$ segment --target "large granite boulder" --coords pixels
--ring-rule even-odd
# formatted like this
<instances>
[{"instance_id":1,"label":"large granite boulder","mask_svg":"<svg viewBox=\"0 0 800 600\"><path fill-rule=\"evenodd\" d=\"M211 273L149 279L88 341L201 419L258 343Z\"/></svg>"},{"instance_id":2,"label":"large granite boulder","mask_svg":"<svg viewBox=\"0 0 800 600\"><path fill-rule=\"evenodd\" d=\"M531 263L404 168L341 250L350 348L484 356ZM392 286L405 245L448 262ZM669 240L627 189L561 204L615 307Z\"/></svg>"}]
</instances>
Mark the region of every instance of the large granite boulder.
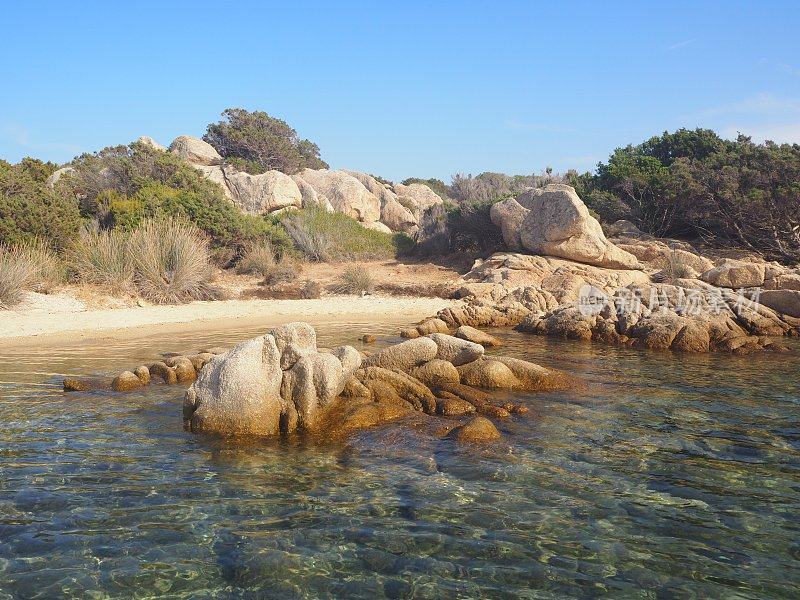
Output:
<instances>
[{"instance_id":1,"label":"large granite boulder","mask_svg":"<svg viewBox=\"0 0 800 600\"><path fill-rule=\"evenodd\" d=\"M422 337L384 348L378 353L366 359L365 364L369 366L375 366L387 369L397 369L405 371L437 358L437 354L439 350L437 343L429 337Z\"/></svg>"},{"instance_id":2,"label":"large granite boulder","mask_svg":"<svg viewBox=\"0 0 800 600\"><path fill-rule=\"evenodd\" d=\"M397 183L393 184L393 191L398 197L398 201L405 206L408 206L418 220L424 212L432 207L444 203L443 199L430 188L426 185L418 183L412 183L408 185Z\"/></svg>"},{"instance_id":3,"label":"large granite boulder","mask_svg":"<svg viewBox=\"0 0 800 600\"><path fill-rule=\"evenodd\" d=\"M413 213L398 201L398 196L389 188L368 174L348 170L344 172L359 180L369 192L373 194L380 200L381 210L380 221L391 230L413 234L417 229L417 219Z\"/></svg>"},{"instance_id":4,"label":"large granite boulder","mask_svg":"<svg viewBox=\"0 0 800 600\"><path fill-rule=\"evenodd\" d=\"M297 175L313 188L322 204L327 201L336 211L347 215L363 223L371 223L379 220L381 215L380 200L373 194L356 178L343 171L305 169Z\"/></svg>"},{"instance_id":5,"label":"large granite boulder","mask_svg":"<svg viewBox=\"0 0 800 600\"><path fill-rule=\"evenodd\" d=\"M336 212L327 197L320 197L312 186L297 174L290 175L301 193L302 204L302 208L321 208L328 212Z\"/></svg>"},{"instance_id":6,"label":"large granite boulder","mask_svg":"<svg viewBox=\"0 0 800 600\"><path fill-rule=\"evenodd\" d=\"M262 174L253 175L227 167L223 167L222 172L224 179L224 183L227 187L234 202L242 211L248 214L259 215L268 214L275 211L289 207L302 207L302 195L295 181L289 176L276 170L272 170Z\"/></svg>"},{"instance_id":7,"label":"large granite boulder","mask_svg":"<svg viewBox=\"0 0 800 600\"><path fill-rule=\"evenodd\" d=\"M209 144L201 139L191 136L183 135L176 138L169 147L169 151L190 163L197 165L218 165L222 164L223 160L216 150Z\"/></svg>"},{"instance_id":8,"label":"large granite boulder","mask_svg":"<svg viewBox=\"0 0 800 600\"><path fill-rule=\"evenodd\" d=\"M703 273L700 278L704 281L718 287L733 288L757 287L763 285L765 281L765 263L748 262L735 260L726 260L721 264Z\"/></svg>"},{"instance_id":9,"label":"large granite boulder","mask_svg":"<svg viewBox=\"0 0 800 600\"><path fill-rule=\"evenodd\" d=\"M759 297L759 303L781 314L796 318L800 318L800 291L794 290L783 289L781 290L768 290L762 291Z\"/></svg>"},{"instance_id":10,"label":"large granite boulder","mask_svg":"<svg viewBox=\"0 0 800 600\"><path fill-rule=\"evenodd\" d=\"M279 433L281 416L284 411L284 403L280 394L282 375L280 364L280 352L272 335L264 335L238 344L226 353L215 357L202 370L198 378L186 392L184 403L184 421L192 432L232 435L253 435L260 436L273 435Z\"/></svg>"},{"instance_id":11,"label":"large granite boulder","mask_svg":"<svg viewBox=\"0 0 800 600\"><path fill-rule=\"evenodd\" d=\"M517 197L518 203L529 210L522 223L520 231L521 246L535 254L559 257L574 261L611 269L639 269L639 263L635 256L617 247L606 238L598 221L590 215L588 209L571 186L559 184L550 184L544 188L531 190Z\"/></svg>"},{"instance_id":12,"label":"large granite boulder","mask_svg":"<svg viewBox=\"0 0 800 600\"><path fill-rule=\"evenodd\" d=\"M513 251L518 251L522 249L522 245L520 234L522 227L523 221L530 211L521 205L514 198L508 198L492 205L490 209L490 216L492 223L501 229L502 235L507 248Z\"/></svg>"}]
</instances>

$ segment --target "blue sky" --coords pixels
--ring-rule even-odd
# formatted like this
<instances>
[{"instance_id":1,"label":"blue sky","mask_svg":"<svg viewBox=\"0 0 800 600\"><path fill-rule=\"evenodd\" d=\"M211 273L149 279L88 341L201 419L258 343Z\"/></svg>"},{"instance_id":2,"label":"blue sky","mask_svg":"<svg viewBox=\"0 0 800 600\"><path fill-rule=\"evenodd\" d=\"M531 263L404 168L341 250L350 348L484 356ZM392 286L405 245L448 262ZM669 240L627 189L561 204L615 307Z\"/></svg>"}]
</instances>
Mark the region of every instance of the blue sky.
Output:
<instances>
[{"instance_id":1,"label":"blue sky","mask_svg":"<svg viewBox=\"0 0 800 600\"><path fill-rule=\"evenodd\" d=\"M318 143L331 167L359 169L396 180L412 176L448 178L455 172L537 173L546 167L590 169L613 149L677 127L711 127L727 137L741 131L759 138L800 143L800 2L564 2L338 2L334 3L108 2L6 2L0 8L4 24L0 45L0 158L15 162L27 154L63 163L75 155L149 135L166 145L179 134L198 135L228 106L264 110L289 122L301 135Z\"/></svg>"}]
</instances>

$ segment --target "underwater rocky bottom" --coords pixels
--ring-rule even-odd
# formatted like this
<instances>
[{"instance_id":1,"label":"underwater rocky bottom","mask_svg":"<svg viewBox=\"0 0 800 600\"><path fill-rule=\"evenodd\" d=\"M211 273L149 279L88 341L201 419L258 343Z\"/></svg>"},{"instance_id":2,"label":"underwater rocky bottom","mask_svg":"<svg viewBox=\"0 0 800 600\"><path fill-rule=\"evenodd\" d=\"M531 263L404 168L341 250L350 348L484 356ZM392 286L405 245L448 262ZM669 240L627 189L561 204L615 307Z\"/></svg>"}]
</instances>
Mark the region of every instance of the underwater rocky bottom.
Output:
<instances>
[{"instance_id":1,"label":"underwater rocky bottom","mask_svg":"<svg viewBox=\"0 0 800 600\"><path fill-rule=\"evenodd\" d=\"M185 432L181 421L182 386L153 385L129 393L61 391L63 377L112 373L165 351L184 352L206 345L228 345L263 332L254 328L178 335L37 350L0 350L0 598L57 597L238 597L335 598L562 597L631 596L642 590L665 596L695 597L794 598L800 589L800 391L798 354L746 356L674 354L562 341L508 331L492 331L506 343L492 352L564 370L585 383L565 391L509 394L509 400L530 408L526 414L496 421L503 439L493 444L465 445L432 435L425 428L386 426L358 433L345 443L319 445L305 439L236 443ZM354 344L364 332L378 333L377 347L400 341L394 324L340 323L315 326L322 345Z\"/></svg>"}]
</instances>

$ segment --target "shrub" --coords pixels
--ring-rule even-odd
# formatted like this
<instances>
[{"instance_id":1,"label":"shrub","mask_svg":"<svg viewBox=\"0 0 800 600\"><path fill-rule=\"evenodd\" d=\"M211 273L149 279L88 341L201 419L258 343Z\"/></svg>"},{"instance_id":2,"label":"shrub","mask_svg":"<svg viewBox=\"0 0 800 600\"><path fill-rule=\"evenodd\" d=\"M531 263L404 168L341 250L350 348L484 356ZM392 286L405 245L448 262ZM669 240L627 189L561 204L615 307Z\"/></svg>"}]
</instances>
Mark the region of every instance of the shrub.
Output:
<instances>
[{"instance_id":1,"label":"shrub","mask_svg":"<svg viewBox=\"0 0 800 600\"><path fill-rule=\"evenodd\" d=\"M341 213L329 213L321 209L311 208L289 213L283 218L282 222L288 234L292 239L296 248L311 261L366 260L392 257L396 255L399 246L407 245L408 237L384 233L365 228L357 221Z\"/></svg>"},{"instance_id":2,"label":"shrub","mask_svg":"<svg viewBox=\"0 0 800 600\"><path fill-rule=\"evenodd\" d=\"M199 299L214 299L219 297L221 293L211 285L214 272L210 262L208 245L202 238L200 231L191 224L174 220L147 220L131 235L130 248L135 270L134 277L137 288L143 297L158 304L181 303Z\"/></svg>"},{"instance_id":3,"label":"shrub","mask_svg":"<svg viewBox=\"0 0 800 600\"><path fill-rule=\"evenodd\" d=\"M35 267L18 254L14 250L7 248L0 248L0 309L5 310L15 307L23 298L23 293L35 280Z\"/></svg>"},{"instance_id":4,"label":"shrub","mask_svg":"<svg viewBox=\"0 0 800 600\"><path fill-rule=\"evenodd\" d=\"M286 261L282 261L275 264L268 270L264 274L264 278L263 285L270 287L294 281L298 277L299 269L298 265Z\"/></svg>"},{"instance_id":5,"label":"shrub","mask_svg":"<svg viewBox=\"0 0 800 600\"><path fill-rule=\"evenodd\" d=\"M78 233L81 221L77 200L68 188L60 185L51 188L45 184L46 177L51 171L49 164L31 159L25 159L14 166L0 159L0 242L11 245L37 238L45 240L50 247L57 250L65 248Z\"/></svg>"},{"instance_id":6,"label":"shrub","mask_svg":"<svg viewBox=\"0 0 800 600\"><path fill-rule=\"evenodd\" d=\"M317 299L321 297L322 290L322 286L318 282L311 280L305 280L301 286L300 290L300 294L301 298L306 299Z\"/></svg>"},{"instance_id":7,"label":"shrub","mask_svg":"<svg viewBox=\"0 0 800 600\"><path fill-rule=\"evenodd\" d=\"M45 292L51 290L54 286L64 282L66 275L66 270L62 261L41 238L33 238L16 245L12 250L22 261L28 263L32 270L32 283L34 291Z\"/></svg>"},{"instance_id":8,"label":"shrub","mask_svg":"<svg viewBox=\"0 0 800 600\"><path fill-rule=\"evenodd\" d=\"M133 263L129 250L129 236L123 232L115 231L84 231L80 237L73 245L68 254L70 266L79 281L104 286L115 292L123 292L131 289L133 277Z\"/></svg>"},{"instance_id":9,"label":"shrub","mask_svg":"<svg viewBox=\"0 0 800 600\"><path fill-rule=\"evenodd\" d=\"M374 291L376 283L366 267L359 265L352 265L347 267L337 278L337 282L333 285L332 290L337 293L344 294L370 294Z\"/></svg>"},{"instance_id":10,"label":"shrub","mask_svg":"<svg viewBox=\"0 0 800 600\"><path fill-rule=\"evenodd\" d=\"M276 261L276 257L274 249L268 241L265 240L252 245L247 251L237 266L237 272L244 274L255 274L264 276L275 267Z\"/></svg>"},{"instance_id":11,"label":"shrub","mask_svg":"<svg viewBox=\"0 0 800 600\"><path fill-rule=\"evenodd\" d=\"M308 140L299 139L297 132L285 122L260 111L251 112L237 107L224 110L221 122L209 125L203 139L214 147L220 154L238 167L252 173L261 173L273 169L292 174L307 167L315 169L328 167L327 163L321 160L319 147Z\"/></svg>"},{"instance_id":12,"label":"shrub","mask_svg":"<svg viewBox=\"0 0 800 600\"><path fill-rule=\"evenodd\" d=\"M132 231L146 218L186 218L210 237L213 245L232 247L237 255L241 255L246 245L262 239L269 239L279 252L291 247L291 242L283 229L267 218L242 214L224 195L222 188L176 156L136 143L130 145L107 148L95 154L84 154L71 163L77 169L71 178L71 192L82 197L81 209L85 217L97 219L104 226Z\"/></svg>"},{"instance_id":13,"label":"shrub","mask_svg":"<svg viewBox=\"0 0 800 600\"><path fill-rule=\"evenodd\" d=\"M471 253L475 252L484 254L503 250L505 246L500 229L491 222L490 211L493 201L487 201L479 203L462 204L448 213L448 227L450 232L451 250L457 252Z\"/></svg>"}]
</instances>

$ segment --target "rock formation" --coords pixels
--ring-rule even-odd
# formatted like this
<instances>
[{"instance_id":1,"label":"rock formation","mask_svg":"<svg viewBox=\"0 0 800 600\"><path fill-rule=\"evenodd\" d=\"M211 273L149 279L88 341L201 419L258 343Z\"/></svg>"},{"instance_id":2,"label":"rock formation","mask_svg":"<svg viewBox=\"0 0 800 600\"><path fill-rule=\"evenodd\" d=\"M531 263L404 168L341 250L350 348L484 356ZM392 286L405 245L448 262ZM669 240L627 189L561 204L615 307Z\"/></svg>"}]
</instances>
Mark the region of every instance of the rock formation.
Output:
<instances>
[{"instance_id":1,"label":"rock formation","mask_svg":"<svg viewBox=\"0 0 800 600\"><path fill-rule=\"evenodd\" d=\"M551 256L602 267L618 269L639 269L639 263L635 256L617 247L606 238L599 223L590 213L572 187L560 184L550 184L543 188L532 189L513 199L506 200L491 208L491 219L500 228L507 246L513 250L524 248L533 254Z\"/></svg>"}]
</instances>

